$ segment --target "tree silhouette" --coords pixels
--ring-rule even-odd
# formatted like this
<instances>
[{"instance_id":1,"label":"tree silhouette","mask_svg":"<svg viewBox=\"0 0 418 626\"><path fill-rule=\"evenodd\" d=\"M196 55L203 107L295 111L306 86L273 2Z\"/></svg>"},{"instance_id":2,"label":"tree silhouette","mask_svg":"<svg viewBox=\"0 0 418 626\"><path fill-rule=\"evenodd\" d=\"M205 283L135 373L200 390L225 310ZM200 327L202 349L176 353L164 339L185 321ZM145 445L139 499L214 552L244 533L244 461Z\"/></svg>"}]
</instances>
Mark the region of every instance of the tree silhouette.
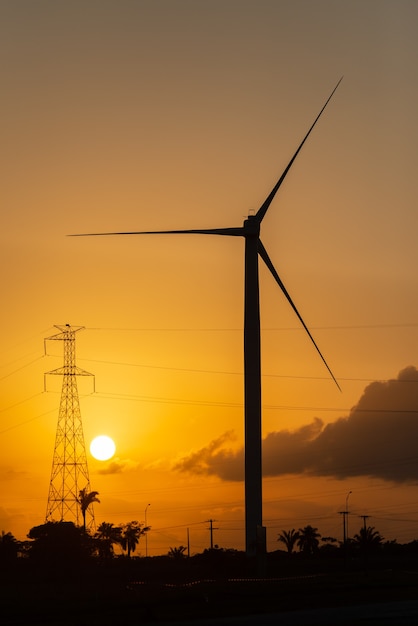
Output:
<instances>
[{"instance_id":1,"label":"tree silhouette","mask_svg":"<svg viewBox=\"0 0 418 626\"><path fill-rule=\"evenodd\" d=\"M365 551L374 551L380 548L382 544L384 539L376 529L371 526L366 527L362 527L358 533L354 537L354 542Z\"/></svg>"},{"instance_id":2,"label":"tree silhouette","mask_svg":"<svg viewBox=\"0 0 418 626\"><path fill-rule=\"evenodd\" d=\"M133 521L126 524L121 527L121 544L123 549L127 551L127 556L130 558L132 552L134 552L139 541L141 536L145 534L149 529L151 527L145 527L144 524L140 523L137 521Z\"/></svg>"},{"instance_id":3,"label":"tree silhouette","mask_svg":"<svg viewBox=\"0 0 418 626\"><path fill-rule=\"evenodd\" d=\"M85 488L80 490L77 500L80 506L81 511L83 518L83 524L84 532L86 529L86 513L89 506L94 502L100 503L100 500L97 498L98 492L96 491L87 492L87 488Z\"/></svg>"},{"instance_id":4,"label":"tree silhouette","mask_svg":"<svg viewBox=\"0 0 418 626\"><path fill-rule=\"evenodd\" d=\"M278 541L283 542L287 550L288 554L292 554L295 545L299 538L299 532L293 529L287 531L285 530L281 531L278 535Z\"/></svg>"},{"instance_id":5,"label":"tree silhouette","mask_svg":"<svg viewBox=\"0 0 418 626\"><path fill-rule=\"evenodd\" d=\"M7 533L3 530L0 536L0 565L4 566L8 565L16 559L20 548L20 542L14 537L12 533L8 532Z\"/></svg>"},{"instance_id":6,"label":"tree silhouette","mask_svg":"<svg viewBox=\"0 0 418 626\"><path fill-rule=\"evenodd\" d=\"M185 558L187 549L185 546L181 546L177 547L173 547L175 548L170 547L168 554L169 557L177 560Z\"/></svg>"},{"instance_id":7,"label":"tree silhouette","mask_svg":"<svg viewBox=\"0 0 418 626\"><path fill-rule=\"evenodd\" d=\"M73 522L56 522L52 521L32 528L28 534L28 538L32 540L30 544L28 553L31 560L37 563L52 576L59 575L65 575L80 570L80 566L86 563L94 552L94 545L91 536L80 527L76 527Z\"/></svg>"},{"instance_id":8,"label":"tree silhouette","mask_svg":"<svg viewBox=\"0 0 418 626\"><path fill-rule=\"evenodd\" d=\"M312 555L317 552L319 544L319 540L321 536L317 528L312 527L311 525L306 525L303 529L299 529L299 536L297 542L297 544L301 552L308 555Z\"/></svg>"},{"instance_id":9,"label":"tree silhouette","mask_svg":"<svg viewBox=\"0 0 418 626\"><path fill-rule=\"evenodd\" d=\"M115 527L112 523L102 522L96 530L95 537L98 543L98 551L100 556L104 558L111 558L114 554L113 544L121 544L122 534L122 528L119 526Z\"/></svg>"},{"instance_id":10,"label":"tree silhouette","mask_svg":"<svg viewBox=\"0 0 418 626\"><path fill-rule=\"evenodd\" d=\"M327 556L335 555L338 553L339 549L338 545L339 543L337 539L331 536L325 536L327 537L322 536L321 539L322 544L319 549L322 555Z\"/></svg>"}]
</instances>

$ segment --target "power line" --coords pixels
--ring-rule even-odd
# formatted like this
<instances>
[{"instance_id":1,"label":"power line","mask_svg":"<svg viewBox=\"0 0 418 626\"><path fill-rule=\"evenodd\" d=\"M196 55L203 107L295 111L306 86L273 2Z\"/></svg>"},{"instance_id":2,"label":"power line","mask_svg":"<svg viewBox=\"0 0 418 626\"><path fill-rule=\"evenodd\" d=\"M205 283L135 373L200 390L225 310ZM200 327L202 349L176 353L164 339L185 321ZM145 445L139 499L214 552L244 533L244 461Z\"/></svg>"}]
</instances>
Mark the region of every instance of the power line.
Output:
<instances>
[{"instance_id":1,"label":"power line","mask_svg":"<svg viewBox=\"0 0 418 626\"><path fill-rule=\"evenodd\" d=\"M40 392L37 392L39 393L33 395L14 404L9 406L2 409L0 409L0 412L4 412L14 408L23 404L39 396L44 395Z\"/></svg>"},{"instance_id":2,"label":"power line","mask_svg":"<svg viewBox=\"0 0 418 626\"><path fill-rule=\"evenodd\" d=\"M205 400L189 400L182 398L167 398L152 396L140 396L132 394L121 394L97 391L95 394L89 394L93 397L138 401L143 402L152 402L174 404L194 405L217 406L235 408L242 408L243 402L220 402ZM344 411L349 413L354 407L331 407L292 405L279 405L263 404L263 409L278 410L318 411L340 412ZM363 413L374 413L413 414L418 413L418 409L357 409Z\"/></svg>"},{"instance_id":3,"label":"power line","mask_svg":"<svg viewBox=\"0 0 418 626\"><path fill-rule=\"evenodd\" d=\"M19 372L27 367L44 358L44 354L43 356L38 357L30 362L24 365L23 365L15 370L6 374L0 378L0 381L4 380L14 374Z\"/></svg>"},{"instance_id":4,"label":"power line","mask_svg":"<svg viewBox=\"0 0 418 626\"><path fill-rule=\"evenodd\" d=\"M213 370L197 368L184 368L164 366L159 366L147 364L142 364L126 362L101 360L84 358L79 360L89 362L98 363L111 365L149 369L175 371L189 373L195 373L212 374L238 376L242 376L244 372L238 371ZM323 376L305 376L285 374L274 374L264 373L261 377L266 378L293 379L298 380L320 380L329 381L329 377ZM346 382L390 382L390 380L401 383L417 383L418 381L413 379L408 380L365 378L343 377L339 377L339 380Z\"/></svg>"},{"instance_id":5,"label":"power line","mask_svg":"<svg viewBox=\"0 0 418 626\"><path fill-rule=\"evenodd\" d=\"M230 327L222 328L198 327L197 328L187 327L174 328L170 327L141 327L133 328L111 327L86 327L87 330L95 331L118 332L208 332L243 332L243 327L235 328ZM315 326L311 327L314 331L323 330L350 330L400 328L413 328L418 327L418 322L407 323L379 324L341 325L333 326ZM262 331L278 331L282 332L293 331L302 331L304 330L296 325L291 327L261 327Z\"/></svg>"},{"instance_id":6,"label":"power line","mask_svg":"<svg viewBox=\"0 0 418 626\"><path fill-rule=\"evenodd\" d=\"M207 374L233 376L243 376L243 371L235 371L219 370L196 368L185 368L137 363L84 358L78 360L87 362L124 367L140 368L154 370L182 372L186 373ZM262 378L270 378L290 380L298 380L329 381L329 377L323 376L306 376L286 374L279 374L263 373ZM407 380L355 377L338 377L341 382L361 382L370 383L374 382L385 383L389 382L404 383L418 383L418 380ZM45 353L26 364L0 377L0 382L26 368L47 356L57 358L56 355ZM14 362L21 360L17 358Z\"/></svg>"}]
</instances>

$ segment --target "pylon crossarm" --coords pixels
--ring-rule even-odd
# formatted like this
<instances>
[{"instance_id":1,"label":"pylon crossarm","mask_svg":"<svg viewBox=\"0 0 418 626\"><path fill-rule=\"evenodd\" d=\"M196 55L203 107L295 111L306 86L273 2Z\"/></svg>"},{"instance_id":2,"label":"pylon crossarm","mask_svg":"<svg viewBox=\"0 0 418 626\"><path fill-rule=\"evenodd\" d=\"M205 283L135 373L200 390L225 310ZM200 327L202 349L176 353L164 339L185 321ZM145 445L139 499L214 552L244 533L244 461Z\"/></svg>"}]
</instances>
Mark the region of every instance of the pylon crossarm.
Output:
<instances>
[{"instance_id":1,"label":"pylon crossarm","mask_svg":"<svg viewBox=\"0 0 418 626\"><path fill-rule=\"evenodd\" d=\"M93 376L95 375L82 369L76 366L64 366L50 371L45 373L47 375L66 375L87 376Z\"/></svg>"}]
</instances>

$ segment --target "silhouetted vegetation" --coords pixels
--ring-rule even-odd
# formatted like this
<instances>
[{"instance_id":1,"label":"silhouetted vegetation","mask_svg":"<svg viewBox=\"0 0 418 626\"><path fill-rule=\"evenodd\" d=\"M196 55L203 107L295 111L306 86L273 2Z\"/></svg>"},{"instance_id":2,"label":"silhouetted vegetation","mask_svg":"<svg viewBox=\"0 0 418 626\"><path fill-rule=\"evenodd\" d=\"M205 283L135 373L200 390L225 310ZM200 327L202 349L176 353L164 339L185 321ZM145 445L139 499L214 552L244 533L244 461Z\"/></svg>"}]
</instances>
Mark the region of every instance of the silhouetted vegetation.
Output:
<instances>
[{"instance_id":1,"label":"silhouetted vegetation","mask_svg":"<svg viewBox=\"0 0 418 626\"><path fill-rule=\"evenodd\" d=\"M86 488L80 490L79 495L77 501L80 506L81 511L83 519L83 527L86 531L86 513L89 506L95 502L100 503L100 500L96 497L99 495L97 491L88 492Z\"/></svg>"},{"instance_id":2,"label":"silhouetted vegetation","mask_svg":"<svg viewBox=\"0 0 418 626\"><path fill-rule=\"evenodd\" d=\"M0 538L1 601L7 618L4 624L88 624L105 626L117 623L145 623L189 618L288 610L297 607L379 600L413 596L418 582L418 541L403 545L393 541L386 541L373 526L363 527L350 539L348 561L343 544L332 537L321 537L318 529L310 525L298 529L282 530L278 535L278 543L284 547L267 554L262 575L257 578L256 562L243 552L217 546L189 556L185 546L172 547L166 555L142 558L138 549L141 540L149 528L133 520L117 526L103 521L94 533L70 522L50 522L31 528L25 542L18 542L10 532L3 531Z\"/></svg>"},{"instance_id":3,"label":"silhouetted vegetation","mask_svg":"<svg viewBox=\"0 0 418 626\"><path fill-rule=\"evenodd\" d=\"M292 554L295 546L299 538L299 534L294 528L288 531L284 530L278 535L278 541L281 541L285 546L288 552L288 554Z\"/></svg>"},{"instance_id":4,"label":"silhouetted vegetation","mask_svg":"<svg viewBox=\"0 0 418 626\"><path fill-rule=\"evenodd\" d=\"M5 569L14 563L17 559L21 546L20 542L9 532L2 531L0 537L0 566Z\"/></svg>"},{"instance_id":5,"label":"silhouetted vegetation","mask_svg":"<svg viewBox=\"0 0 418 626\"><path fill-rule=\"evenodd\" d=\"M31 563L37 566L37 570L42 572L52 577L62 576L66 577L80 572L81 568L85 567L94 554L96 549L94 539L83 528L77 527L71 522L47 522L47 523L34 527L28 532L28 537L31 541L26 544L26 553Z\"/></svg>"},{"instance_id":6,"label":"silhouetted vegetation","mask_svg":"<svg viewBox=\"0 0 418 626\"><path fill-rule=\"evenodd\" d=\"M122 529L119 525L115 527L112 523L103 522L97 529L95 536L97 544L98 555L104 559L111 559L114 555L114 544L121 544L122 540Z\"/></svg>"},{"instance_id":7,"label":"silhouetted vegetation","mask_svg":"<svg viewBox=\"0 0 418 626\"><path fill-rule=\"evenodd\" d=\"M369 526L367 527L362 527L359 532L360 533L354 535L354 543L358 545L360 549L367 550L367 552L376 552L381 549L383 542L383 538L380 534L374 527Z\"/></svg>"},{"instance_id":8,"label":"silhouetted vegetation","mask_svg":"<svg viewBox=\"0 0 418 626\"><path fill-rule=\"evenodd\" d=\"M186 557L187 548L184 546L180 546L178 547L170 547L168 554L168 556L174 559L182 559Z\"/></svg>"},{"instance_id":9,"label":"silhouetted vegetation","mask_svg":"<svg viewBox=\"0 0 418 626\"><path fill-rule=\"evenodd\" d=\"M149 527L145 527L144 524L140 523L137 521L133 521L126 524L121 527L121 538L120 542L123 550L126 550L128 558L131 558L131 553L135 552L137 546L141 537L149 530Z\"/></svg>"},{"instance_id":10,"label":"silhouetted vegetation","mask_svg":"<svg viewBox=\"0 0 418 626\"><path fill-rule=\"evenodd\" d=\"M301 552L307 555L311 556L318 552L319 546L319 541L322 536L318 533L318 529L311 526L312 525L308 525L303 528L299 530L297 544Z\"/></svg>"}]
</instances>

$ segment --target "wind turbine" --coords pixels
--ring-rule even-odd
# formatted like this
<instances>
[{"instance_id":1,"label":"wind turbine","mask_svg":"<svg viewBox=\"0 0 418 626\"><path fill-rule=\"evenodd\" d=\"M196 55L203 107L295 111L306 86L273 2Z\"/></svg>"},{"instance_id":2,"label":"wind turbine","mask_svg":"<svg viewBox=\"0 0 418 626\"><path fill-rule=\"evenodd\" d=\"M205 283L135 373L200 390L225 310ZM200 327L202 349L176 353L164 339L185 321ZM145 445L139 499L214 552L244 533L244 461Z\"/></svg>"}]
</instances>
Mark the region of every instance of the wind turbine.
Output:
<instances>
[{"instance_id":1,"label":"wind turbine","mask_svg":"<svg viewBox=\"0 0 418 626\"><path fill-rule=\"evenodd\" d=\"M261 372L259 282L258 256L260 256L278 284L309 337L339 390L339 385L326 361L273 265L260 238L260 226L274 198L303 146L341 82L341 78L331 93L282 174L262 205L254 215L249 215L241 227L204 229L153 231L138 231L78 234L74 236L144 235L173 234L219 235L224 236L243 237L245 241L245 283L244 306L244 402L245 424L245 505L246 551L248 555L261 554L265 549L265 540L262 522L262 443L261 420Z\"/></svg>"}]
</instances>

